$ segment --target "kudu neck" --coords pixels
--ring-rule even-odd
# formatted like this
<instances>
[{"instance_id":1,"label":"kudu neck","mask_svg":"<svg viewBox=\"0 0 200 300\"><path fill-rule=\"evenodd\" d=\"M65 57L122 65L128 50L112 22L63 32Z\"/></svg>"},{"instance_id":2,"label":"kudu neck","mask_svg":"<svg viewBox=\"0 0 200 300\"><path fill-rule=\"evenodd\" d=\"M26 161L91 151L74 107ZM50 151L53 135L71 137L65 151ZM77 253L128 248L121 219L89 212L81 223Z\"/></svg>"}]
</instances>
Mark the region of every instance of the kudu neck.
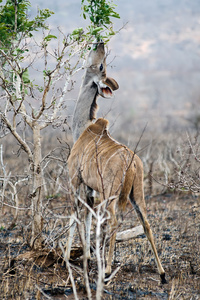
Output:
<instances>
[{"instance_id":1,"label":"kudu neck","mask_svg":"<svg viewBox=\"0 0 200 300\"><path fill-rule=\"evenodd\" d=\"M72 125L72 131L74 144L76 141L82 133L92 122L92 120L96 118L97 108L98 108L96 102L98 95L98 90L97 86L92 80L88 82L88 78L84 78L83 81L75 108L73 116Z\"/></svg>"}]
</instances>

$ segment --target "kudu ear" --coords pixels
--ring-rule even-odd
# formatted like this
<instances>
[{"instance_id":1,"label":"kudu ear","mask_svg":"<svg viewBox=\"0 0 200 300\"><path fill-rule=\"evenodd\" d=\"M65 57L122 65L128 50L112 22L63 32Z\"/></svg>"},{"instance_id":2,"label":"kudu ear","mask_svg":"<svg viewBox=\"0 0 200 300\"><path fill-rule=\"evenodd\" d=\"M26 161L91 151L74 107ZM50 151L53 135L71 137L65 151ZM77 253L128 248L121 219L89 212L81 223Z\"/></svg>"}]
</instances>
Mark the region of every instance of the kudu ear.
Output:
<instances>
[{"instance_id":1,"label":"kudu ear","mask_svg":"<svg viewBox=\"0 0 200 300\"><path fill-rule=\"evenodd\" d=\"M105 84L106 84L114 91L118 89L119 87L118 83L112 78L107 77L105 81L104 80Z\"/></svg>"},{"instance_id":2,"label":"kudu ear","mask_svg":"<svg viewBox=\"0 0 200 300\"><path fill-rule=\"evenodd\" d=\"M97 84L98 86L98 92L102 97L107 98L111 98L113 95L113 91L119 88L119 87L116 81L112 78L106 78L105 80L101 81Z\"/></svg>"}]
</instances>

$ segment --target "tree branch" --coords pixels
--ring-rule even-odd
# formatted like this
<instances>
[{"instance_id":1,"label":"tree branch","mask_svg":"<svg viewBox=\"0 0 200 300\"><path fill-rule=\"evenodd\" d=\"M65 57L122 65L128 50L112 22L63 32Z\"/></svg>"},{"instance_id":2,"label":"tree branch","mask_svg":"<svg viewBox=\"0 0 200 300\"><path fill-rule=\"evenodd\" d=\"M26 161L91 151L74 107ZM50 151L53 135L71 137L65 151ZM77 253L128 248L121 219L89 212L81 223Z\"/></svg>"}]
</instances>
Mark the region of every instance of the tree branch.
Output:
<instances>
[{"instance_id":1,"label":"tree branch","mask_svg":"<svg viewBox=\"0 0 200 300\"><path fill-rule=\"evenodd\" d=\"M15 127L14 129L13 127L8 119L4 114L0 112L0 114L2 118L2 119L7 126L10 131L20 144L23 148L24 150L28 155L30 162L33 162L33 155L31 151L31 150L28 145L21 137L17 132Z\"/></svg>"}]
</instances>

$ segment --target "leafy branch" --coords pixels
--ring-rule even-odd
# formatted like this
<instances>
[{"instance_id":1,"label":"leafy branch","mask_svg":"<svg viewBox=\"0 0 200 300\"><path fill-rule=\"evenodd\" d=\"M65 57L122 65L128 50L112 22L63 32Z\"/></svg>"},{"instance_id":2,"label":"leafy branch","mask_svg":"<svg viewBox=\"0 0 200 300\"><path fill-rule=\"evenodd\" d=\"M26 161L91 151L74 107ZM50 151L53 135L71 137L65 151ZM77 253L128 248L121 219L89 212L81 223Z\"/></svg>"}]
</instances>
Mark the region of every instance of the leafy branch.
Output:
<instances>
[{"instance_id":1,"label":"leafy branch","mask_svg":"<svg viewBox=\"0 0 200 300\"><path fill-rule=\"evenodd\" d=\"M49 29L45 22L53 13L53 12L48 9L39 10L37 16L31 20L27 18L27 13L31 6L30 1L26 0L7 0L5 5L0 5L0 33L1 39L0 46L6 51L10 50L13 44L13 40L21 41L25 37L33 37L32 31L38 31L38 29ZM15 51L15 49L12 50Z\"/></svg>"},{"instance_id":2,"label":"leafy branch","mask_svg":"<svg viewBox=\"0 0 200 300\"><path fill-rule=\"evenodd\" d=\"M101 38L102 39L106 42L110 39L111 36L116 34L116 33L113 29L113 23L110 18L120 18L119 14L115 11L116 5L112 2L114 1L100 0L82 0L82 4L83 16L84 19L87 19L87 15L88 16L91 23L92 24L88 26L88 34L94 36L97 40L98 42Z\"/></svg>"}]
</instances>

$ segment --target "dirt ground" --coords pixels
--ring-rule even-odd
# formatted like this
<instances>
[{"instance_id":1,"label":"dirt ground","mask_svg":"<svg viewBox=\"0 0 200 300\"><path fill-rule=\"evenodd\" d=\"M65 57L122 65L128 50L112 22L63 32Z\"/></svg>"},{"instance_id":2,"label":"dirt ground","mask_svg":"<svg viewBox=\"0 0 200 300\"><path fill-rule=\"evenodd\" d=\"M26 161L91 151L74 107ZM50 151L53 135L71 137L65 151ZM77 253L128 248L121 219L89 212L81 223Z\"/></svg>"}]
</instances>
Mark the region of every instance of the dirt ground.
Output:
<instances>
[{"instance_id":1,"label":"dirt ground","mask_svg":"<svg viewBox=\"0 0 200 300\"><path fill-rule=\"evenodd\" d=\"M154 258L146 237L142 235L127 242L116 243L115 255L113 263L113 270L120 266L119 270L115 276L104 288L103 299L171 299L186 299L195 300L200 299L200 196L166 194L153 197L147 200L148 218L154 234L159 255L166 272L167 284L161 285ZM7 212L2 215L0 234L0 299L74 299L68 272L62 259L60 251L48 248L36 253L31 250L27 242L29 233L27 229L30 221L29 215L21 217L17 225L11 230L7 229L12 220L12 213ZM81 258L77 258L72 265L73 272L79 299L87 299L82 278L82 267ZM96 274L97 266L94 258L90 262L89 275L92 292L95 300L96 286ZM127 216L122 218L122 225L119 230L130 228L139 224L134 212L130 212ZM80 243L76 240L76 246L80 247ZM64 205L64 199L61 204Z\"/></svg>"}]
</instances>

